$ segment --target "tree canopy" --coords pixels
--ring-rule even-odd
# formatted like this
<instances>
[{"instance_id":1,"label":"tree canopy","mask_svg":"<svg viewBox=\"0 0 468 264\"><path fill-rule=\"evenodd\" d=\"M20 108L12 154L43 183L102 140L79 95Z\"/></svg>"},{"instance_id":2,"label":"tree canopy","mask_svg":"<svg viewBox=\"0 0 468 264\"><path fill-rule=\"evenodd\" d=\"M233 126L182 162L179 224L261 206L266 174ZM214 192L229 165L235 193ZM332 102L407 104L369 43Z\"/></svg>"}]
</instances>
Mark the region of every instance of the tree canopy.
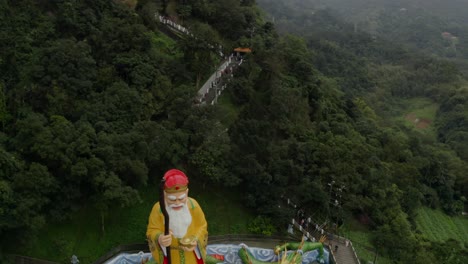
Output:
<instances>
[{"instance_id":1,"label":"tree canopy","mask_svg":"<svg viewBox=\"0 0 468 264\"><path fill-rule=\"evenodd\" d=\"M166 1L138 1L137 5L126 5L126 1L84 0L38 1L21 0L17 1L0 1L0 212L0 237L4 238L21 231L25 240L52 219L63 220L85 203L101 211L101 232L105 232L106 214L114 207L129 206L140 201L138 190L143 186L157 183L165 170L175 167L187 170L192 182L202 185L220 185L239 187L243 201L260 215L255 225L282 226L290 219L282 217L277 205L285 194L316 211L321 220L341 225L345 217L367 216L379 251L402 263L412 260L415 252L429 262L439 260L444 256L424 253L447 246L420 242L411 222L417 209L423 205L440 208L449 214L460 214L467 196L467 177L468 159L466 81L458 64L390 43L385 39L357 30L337 17L331 9L313 9L304 2L299 16L292 14L296 9L285 1L267 1L278 23L268 22L253 1L215 0L174 1L175 8L169 8ZM223 94L231 100L236 116L227 122L219 117L220 106L195 107L192 103L198 88L221 60L217 52L209 46L219 44L229 53L234 46L249 46L253 52L244 56L244 62L234 73L234 79ZM424 133L398 120L405 110L403 101L423 97L439 107L433 124L434 134ZM154 11L184 22L194 35L175 39L161 33L161 25L154 21ZM285 30L301 35L283 34Z\"/></svg>"}]
</instances>

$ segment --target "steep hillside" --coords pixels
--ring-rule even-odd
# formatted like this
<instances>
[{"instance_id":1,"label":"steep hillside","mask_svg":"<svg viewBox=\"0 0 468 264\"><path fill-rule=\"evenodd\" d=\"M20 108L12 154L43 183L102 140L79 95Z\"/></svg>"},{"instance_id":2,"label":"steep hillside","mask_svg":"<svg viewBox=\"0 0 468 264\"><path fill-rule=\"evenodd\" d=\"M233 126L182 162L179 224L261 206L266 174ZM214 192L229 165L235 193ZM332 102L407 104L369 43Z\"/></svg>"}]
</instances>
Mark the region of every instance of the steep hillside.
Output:
<instances>
[{"instance_id":1,"label":"steep hillside","mask_svg":"<svg viewBox=\"0 0 468 264\"><path fill-rule=\"evenodd\" d=\"M203 186L237 187L241 200L266 226L252 228L257 231L274 226L280 232L295 213L277 206L287 193L303 208L313 208L314 220L327 224L327 231L339 232L348 219L366 219L365 224L378 251L397 262L408 263L416 259L424 263L440 261L439 252L413 232L413 218L422 204L439 208L450 214L459 214L466 196L467 166L464 149L466 116L463 111L467 98L459 87L464 80L452 64L412 52L362 32L355 34L353 27L343 23L328 10L320 10L311 18L295 20L293 14L284 14L285 20L295 26L290 32L304 33L300 36L278 36L275 24L264 19L254 1L216 0L166 1L141 0L135 5L113 0L1 1L0 40L0 186L1 193L0 239L18 247L36 239L38 230L69 218L85 206L96 208L102 233L94 235L96 241L108 239L104 231L114 218L110 219L113 208L131 206L141 201L140 191L146 186L157 183L166 169L176 167L187 171L193 184L203 191ZM223 94L234 113L229 121L221 120L219 106L195 107L192 102L201 82L210 75L222 59L211 47L223 46L224 55L230 54L235 47L250 47L252 52L244 55L242 64L233 74L234 79ZM437 138L401 123L390 122L388 117L407 116L399 102L418 97L428 98L441 107L434 122ZM192 33L171 38L164 36L165 25L154 18L156 14L183 25ZM56 241L66 248L67 237ZM462 246L452 249L462 253Z\"/></svg>"},{"instance_id":2,"label":"steep hillside","mask_svg":"<svg viewBox=\"0 0 468 264\"><path fill-rule=\"evenodd\" d=\"M396 37L372 34L356 29L355 25L347 23L337 10L311 4L312 1L268 1L258 0L259 4L268 12L283 34L291 33L303 36L311 54L310 61L315 69L332 80L349 101L346 105L356 107L347 110L347 114L352 117L357 130L369 145L379 142L374 150L379 152L374 157L378 157L379 161L392 166L386 167L391 175L387 180L394 183L403 194L398 203L407 216L397 219L413 222L418 208L422 205L443 209L451 215L453 208L460 213L467 193L465 188L468 178L463 175L446 178L432 166L423 169L422 160L443 160L453 169L467 168L467 157L460 147L467 148L464 135L468 129L464 124L468 117L463 109L467 106L465 89L466 81L456 65L446 60L429 56L427 51L412 49L408 42L401 41ZM352 202L367 200L356 197L356 192L351 191L345 204L357 219L366 219L365 224L372 223L375 247L382 247L381 240L385 235L374 217L378 206L374 203L371 209L351 209ZM373 188L386 189L379 186L379 181L384 181L384 172L371 165L370 174L377 177L365 190L372 192ZM428 191L433 188L442 197L449 193L455 194L453 204L447 207L441 199L433 200ZM393 260L405 258L405 249L379 249ZM333 179L341 178L339 182L346 182L352 174L347 170L347 175L338 176L334 175ZM390 142L376 134L391 135ZM334 116L328 116L319 123L323 125L325 120L333 120ZM453 192L446 189L448 182L452 182ZM426 261L435 261L428 252ZM387 241L386 244L396 246L396 241ZM358 175L368 175L360 169ZM398 232L393 232L393 238L398 237ZM427 125L423 128L418 128L423 122ZM395 196L387 193L385 199ZM434 244L426 250L439 247ZM388 29L397 32L397 28L389 27ZM423 153L432 148L433 153ZM440 179L445 183L437 186ZM426 27L438 26L430 23ZM407 144L412 147L401 149ZM360 154L367 153L360 148ZM352 12L351 6L347 6L350 13ZM367 122L373 120L371 127ZM340 132L331 128L334 133ZM400 236L400 241L406 240ZM459 114L455 114L456 107ZM341 160L346 156L339 156ZM367 8L376 8L372 5ZM413 203L418 200L420 204Z\"/></svg>"}]
</instances>

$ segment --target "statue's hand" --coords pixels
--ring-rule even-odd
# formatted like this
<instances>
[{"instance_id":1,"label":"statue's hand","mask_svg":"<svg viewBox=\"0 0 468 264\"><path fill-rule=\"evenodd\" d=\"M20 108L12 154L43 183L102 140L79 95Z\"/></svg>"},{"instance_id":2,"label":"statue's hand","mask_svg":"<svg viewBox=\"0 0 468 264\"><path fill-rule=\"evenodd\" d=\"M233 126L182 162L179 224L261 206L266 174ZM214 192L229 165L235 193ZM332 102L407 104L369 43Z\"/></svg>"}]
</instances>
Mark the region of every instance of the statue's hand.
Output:
<instances>
[{"instance_id":1,"label":"statue's hand","mask_svg":"<svg viewBox=\"0 0 468 264\"><path fill-rule=\"evenodd\" d=\"M172 239L172 231L169 231L171 232L167 235L161 234L158 239L158 243L163 247L167 247L171 245Z\"/></svg>"},{"instance_id":2,"label":"statue's hand","mask_svg":"<svg viewBox=\"0 0 468 264\"><path fill-rule=\"evenodd\" d=\"M197 245L197 241L194 241L190 244L192 245L182 246L181 247L184 251L189 252L194 251Z\"/></svg>"}]
</instances>

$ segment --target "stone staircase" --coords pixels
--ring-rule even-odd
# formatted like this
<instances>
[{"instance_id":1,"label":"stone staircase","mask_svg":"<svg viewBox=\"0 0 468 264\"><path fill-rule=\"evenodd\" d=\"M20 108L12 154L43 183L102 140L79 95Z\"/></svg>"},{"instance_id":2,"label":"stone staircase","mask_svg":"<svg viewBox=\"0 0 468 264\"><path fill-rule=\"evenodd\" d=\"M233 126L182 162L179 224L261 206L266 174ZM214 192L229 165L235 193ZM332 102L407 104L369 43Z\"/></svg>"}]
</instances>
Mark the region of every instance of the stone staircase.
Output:
<instances>
[{"instance_id":1,"label":"stone staircase","mask_svg":"<svg viewBox=\"0 0 468 264\"><path fill-rule=\"evenodd\" d=\"M328 242L332 244L332 246L331 250L336 263L339 264L353 264L360 263L360 261L358 260L354 250L351 242L346 243L346 239L345 241L339 240L333 240ZM338 246L337 250L335 250L335 246Z\"/></svg>"},{"instance_id":2,"label":"stone staircase","mask_svg":"<svg viewBox=\"0 0 468 264\"><path fill-rule=\"evenodd\" d=\"M199 105L212 105L217 103L217 99L226 88L228 84L234 77L233 73L240 64L241 66L243 59L238 56L230 55L226 60L222 62L220 66L219 65L217 69L203 85L199 90L196 98L195 103Z\"/></svg>"},{"instance_id":3,"label":"stone staircase","mask_svg":"<svg viewBox=\"0 0 468 264\"><path fill-rule=\"evenodd\" d=\"M220 55L220 56L225 58L218 67L199 89L196 97L193 102L197 105L211 105L216 104L218 98L226 87L228 82L233 79L233 73L236 68L242 64L243 58L238 51L236 55L232 54L225 57L222 51L222 46L208 43L207 47ZM174 39L180 38L184 35L196 38L188 29L166 17L160 15L159 13L154 14L155 19L165 26L158 29L168 36Z\"/></svg>"}]
</instances>

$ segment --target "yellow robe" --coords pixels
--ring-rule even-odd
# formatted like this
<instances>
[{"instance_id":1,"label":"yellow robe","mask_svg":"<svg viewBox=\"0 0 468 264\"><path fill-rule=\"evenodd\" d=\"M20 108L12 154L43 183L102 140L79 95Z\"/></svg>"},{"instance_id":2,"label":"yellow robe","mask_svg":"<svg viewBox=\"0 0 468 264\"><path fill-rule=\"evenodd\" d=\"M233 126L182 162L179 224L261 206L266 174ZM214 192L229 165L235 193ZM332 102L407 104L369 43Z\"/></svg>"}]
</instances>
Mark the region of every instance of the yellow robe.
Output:
<instances>
[{"instance_id":1,"label":"yellow robe","mask_svg":"<svg viewBox=\"0 0 468 264\"><path fill-rule=\"evenodd\" d=\"M197 239L197 247L204 262L206 255L206 249L208 236L207 223L203 212L197 201L192 198L188 198L187 205L192 217L192 221L187 230L186 236L195 236ZM164 217L160 208L159 201L153 207L149 217L146 235L153 258L157 264L162 264L164 255L161 247L158 242L158 238L164 231ZM170 246L171 250L171 260L172 264L197 264L196 257L194 252L186 252L179 248L179 240L173 236L172 241Z\"/></svg>"}]
</instances>

